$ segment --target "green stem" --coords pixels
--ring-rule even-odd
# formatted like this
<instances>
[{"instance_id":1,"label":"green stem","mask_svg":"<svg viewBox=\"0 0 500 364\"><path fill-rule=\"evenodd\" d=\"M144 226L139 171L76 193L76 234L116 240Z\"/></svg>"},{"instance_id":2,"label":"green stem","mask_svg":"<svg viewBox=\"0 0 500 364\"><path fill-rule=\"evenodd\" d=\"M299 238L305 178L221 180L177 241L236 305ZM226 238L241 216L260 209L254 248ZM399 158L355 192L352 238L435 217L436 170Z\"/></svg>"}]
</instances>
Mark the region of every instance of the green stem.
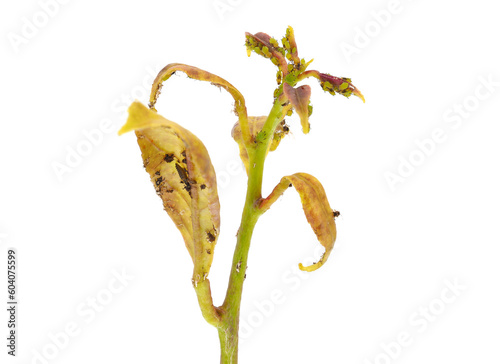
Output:
<instances>
[{"instance_id":1,"label":"green stem","mask_svg":"<svg viewBox=\"0 0 500 364\"><path fill-rule=\"evenodd\" d=\"M221 350L221 357L220 364L236 364L238 360L238 337L233 335L231 332L223 330L224 329L219 329L219 335Z\"/></svg>"},{"instance_id":2,"label":"green stem","mask_svg":"<svg viewBox=\"0 0 500 364\"><path fill-rule=\"evenodd\" d=\"M237 242L233 258L227 293L223 304L219 309L221 313L221 321L218 327L221 346L221 364L236 364L238 353L238 336L240 309L243 285L246 274L248 255L252 234L257 221L264 211L258 207L262 197L262 183L265 158L275 130L282 117L282 109L281 102L277 99L262 130L264 137L255 147L247 149L249 157L249 167L247 193L240 226L237 236Z\"/></svg>"},{"instance_id":3,"label":"green stem","mask_svg":"<svg viewBox=\"0 0 500 364\"><path fill-rule=\"evenodd\" d=\"M201 309L203 316L208 323L216 327L219 327L221 323L221 319L219 310L213 305L212 295L211 294L210 283L208 279L207 279L195 285L195 291L197 295L199 305Z\"/></svg>"}]
</instances>

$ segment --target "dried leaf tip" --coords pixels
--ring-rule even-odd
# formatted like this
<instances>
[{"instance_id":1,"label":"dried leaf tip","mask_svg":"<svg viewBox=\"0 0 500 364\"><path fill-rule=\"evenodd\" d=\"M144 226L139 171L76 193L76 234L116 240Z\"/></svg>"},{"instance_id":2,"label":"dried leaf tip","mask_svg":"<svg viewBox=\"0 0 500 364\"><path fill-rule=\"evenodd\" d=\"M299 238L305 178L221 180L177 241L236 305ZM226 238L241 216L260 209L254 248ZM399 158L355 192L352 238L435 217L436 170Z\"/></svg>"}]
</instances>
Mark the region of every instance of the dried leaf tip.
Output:
<instances>
[{"instance_id":1,"label":"dried leaf tip","mask_svg":"<svg viewBox=\"0 0 500 364\"><path fill-rule=\"evenodd\" d=\"M138 101L134 101L128 108L128 118L125 125L118 131L118 135L122 135L128 132L139 129L155 127L167 124L168 123L173 123L155 112L155 110L151 110Z\"/></svg>"}]
</instances>

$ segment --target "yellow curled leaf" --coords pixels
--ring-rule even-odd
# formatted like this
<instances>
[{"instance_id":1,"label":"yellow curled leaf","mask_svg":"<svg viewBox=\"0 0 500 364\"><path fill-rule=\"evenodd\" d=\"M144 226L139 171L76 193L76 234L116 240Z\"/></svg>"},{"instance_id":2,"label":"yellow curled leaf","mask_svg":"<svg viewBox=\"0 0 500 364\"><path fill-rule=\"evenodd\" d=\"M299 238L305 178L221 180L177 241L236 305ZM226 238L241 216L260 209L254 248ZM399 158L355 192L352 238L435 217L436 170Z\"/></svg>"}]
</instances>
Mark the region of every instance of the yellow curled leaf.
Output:
<instances>
[{"instance_id":1,"label":"yellow curled leaf","mask_svg":"<svg viewBox=\"0 0 500 364\"><path fill-rule=\"evenodd\" d=\"M178 228L182 235L186 246L194 262L193 283L196 285L207 278L212 262L215 245L218 237L220 225L220 206L218 197L215 172L208 153L202 142L193 134L179 125L163 117L139 102L135 101L131 105L128 110L129 115L126 123L118 133L122 134L134 130L141 150L144 166L149 174L157 193L161 197L165 209Z\"/></svg>"},{"instance_id":2,"label":"yellow curled leaf","mask_svg":"<svg viewBox=\"0 0 500 364\"><path fill-rule=\"evenodd\" d=\"M283 89L285 95L299 116L301 121L302 129L304 134L308 133L310 129L309 118L309 103L311 94L311 90L310 86L306 85L301 86L296 88L291 86L285 82Z\"/></svg>"},{"instance_id":3,"label":"yellow curled leaf","mask_svg":"<svg viewBox=\"0 0 500 364\"><path fill-rule=\"evenodd\" d=\"M326 194L322 185L314 176L304 173L297 173L292 175L283 177L280 182L266 199L261 201L260 207L263 211L267 211L276 200L283 194L285 190L292 186L296 189L300 196L304 212L308 221L319 241L325 248L325 252L317 263L307 266L299 265L300 270L311 272L321 267L327 260L333 248L337 235L335 218L339 213L331 209Z\"/></svg>"},{"instance_id":4,"label":"yellow curled leaf","mask_svg":"<svg viewBox=\"0 0 500 364\"><path fill-rule=\"evenodd\" d=\"M231 134L233 138L238 144L240 152L240 157L245 167L248 175L249 161L248 153L243 141L242 133L240 123L237 121L232 130ZM250 116L248 120L249 122L250 139L252 143L259 143L259 138L258 136L261 131L268 117L264 116L254 117ZM283 119L275 131L271 143L267 152L276 150L283 137L289 133L289 128Z\"/></svg>"},{"instance_id":5,"label":"yellow curled leaf","mask_svg":"<svg viewBox=\"0 0 500 364\"><path fill-rule=\"evenodd\" d=\"M175 72L179 71L185 73L190 78L202 81L210 82L211 84L224 89L231 94L235 102L234 111L242 124L243 132L243 137L246 143L249 137L247 121L247 111L243 95L230 83L221 77L199 68L179 63L171 63L164 67L158 74L153 83L150 98L149 107L156 111L154 107L160 94L164 82L168 80Z\"/></svg>"}]
</instances>

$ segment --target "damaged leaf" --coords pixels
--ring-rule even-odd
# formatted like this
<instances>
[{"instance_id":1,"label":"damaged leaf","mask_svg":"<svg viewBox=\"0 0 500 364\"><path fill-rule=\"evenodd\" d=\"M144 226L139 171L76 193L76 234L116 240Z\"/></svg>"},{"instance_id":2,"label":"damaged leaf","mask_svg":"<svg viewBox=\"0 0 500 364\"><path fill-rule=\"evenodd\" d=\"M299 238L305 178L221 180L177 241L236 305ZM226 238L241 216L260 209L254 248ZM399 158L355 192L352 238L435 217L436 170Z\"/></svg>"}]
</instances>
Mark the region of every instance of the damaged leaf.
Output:
<instances>
[{"instance_id":1,"label":"damaged leaf","mask_svg":"<svg viewBox=\"0 0 500 364\"><path fill-rule=\"evenodd\" d=\"M305 135L310 131L309 117L309 103L311 94L311 90L310 86L306 85L301 86L296 88L291 86L285 82L283 88L285 96L286 96L299 116L301 121L302 129Z\"/></svg>"},{"instance_id":2,"label":"damaged leaf","mask_svg":"<svg viewBox=\"0 0 500 364\"><path fill-rule=\"evenodd\" d=\"M157 193L161 197L165 209L178 228L182 235L186 246L194 262L193 282L195 286L207 278L212 263L214 250L220 227L220 208L217 189L215 172L206 148L200 140L190 132L177 124L163 117L135 100L128 109L129 115L126 123L118 133L122 134L134 130L141 150L145 168L149 174Z\"/></svg>"},{"instance_id":3,"label":"damaged leaf","mask_svg":"<svg viewBox=\"0 0 500 364\"><path fill-rule=\"evenodd\" d=\"M341 78L333 76L323 73L319 73L319 78L321 87L326 91L333 95L336 93L338 93L346 97L353 95L358 96L364 103L365 101L364 97L361 93L351 82L351 79L343 77Z\"/></svg>"},{"instance_id":4,"label":"damaged leaf","mask_svg":"<svg viewBox=\"0 0 500 364\"><path fill-rule=\"evenodd\" d=\"M245 166L248 175L249 159L247 151L243 143L241 128L238 121L234 126L232 130L231 134L233 138L238 144L240 152L240 157ZM254 117L250 116L248 122L249 120L249 126L251 138L251 142L255 144L260 142L258 136L262 129L268 117L264 116ZM283 137L289 133L289 128L283 120L278 126L274 132L273 137L270 144L267 152L276 150L281 141Z\"/></svg>"},{"instance_id":5,"label":"damaged leaf","mask_svg":"<svg viewBox=\"0 0 500 364\"><path fill-rule=\"evenodd\" d=\"M319 241L325 248L325 252L318 262L306 267L299 263L300 270L311 272L321 267L327 260L333 248L337 235L335 217L339 215L330 207L326 194L322 185L314 176L304 173L297 173L292 175L283 177L280 182L274 189L270 195L260 203L260 207L263 211L267 211L276 200L283 194L285 190L292 186L296 189L300 196L304 212L308 221Z\"/></svg>"},{"instance_id":6,"label":"damaged leaf","mask_svg":"<svg viewBox=\"0 0 500 364\"><path fill-rule=\"evenodd\" d=\"M352 95L359 97L365 103L365 99L361 92L353 85L350 78L333 76L329 74L320 72L315 70L311 70L303 73L299 76L299 81L309 77L313 77L318 79L323 90L333 95L337 93L342 95L346 97L350 97Z\"/></svg>"},{"instance_id":7,"label":"damaged leaf","mask_svg":"<svg viewBox=\"0 0 500 364\"><path fill-rule=\"evenodd\" d=\"M246 143L249 139L248 125L247 118L247 111L243 95L230 83L224 79L216 75L196 67L178 63L171 63L164 67L158 74L153 83L150 98L149 107L156 112L155 105L163 87L163 82L167 81L177 70L184 73L190 78L202 81L210 82L211 84L224 89L231 94L234 100L234 112L237 115L242 126L243 138Z\"/></svg>"},{"instance_id":8,"label":"damaged leaf","mask_svg":"<svg viewBox=\"0 0 500 364\"><path fill-rule=\"evenodd\" d=\"M297 45L295 39L294 31L292 27L288 26L287 28L285 37L282 38L282 42L287 52L287 59L292 60L297 68L300 66L300 59L298 55Z\"/></svg>"},{"instance_id":9,"label":"damaged leaf","mask_svg":"<svg viewBox=\"0 0 500 364\"><path fill-rule=\"evenodd\" d=\"M245 44L247 48L248 57L252 51L266 58L271 59L272 63L279 67L285 76L288 72L287 62L285 58L285 52L284 48L280 47L276 39L272 38L268 34L261 32L254 34L246 32L245 34L246 40Z\"/></svg>"}]
</instances>

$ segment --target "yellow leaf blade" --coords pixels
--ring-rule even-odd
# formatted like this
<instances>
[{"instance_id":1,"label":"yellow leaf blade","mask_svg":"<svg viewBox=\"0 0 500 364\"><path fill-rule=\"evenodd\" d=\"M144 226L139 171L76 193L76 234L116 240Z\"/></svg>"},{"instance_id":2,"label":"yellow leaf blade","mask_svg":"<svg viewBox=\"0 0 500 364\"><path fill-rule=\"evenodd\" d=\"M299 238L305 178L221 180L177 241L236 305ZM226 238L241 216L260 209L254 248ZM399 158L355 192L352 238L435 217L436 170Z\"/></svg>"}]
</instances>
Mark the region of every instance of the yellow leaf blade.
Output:
<instances>
[{"instance_id":1,"label":"yellow leaf blade","mask_svg":"<svg viewBox=\"0 0 500 364\"><path fill-rule=\"evenodd\" d=\"M145 167L150 176L157 193L161 197L165 209L183 236L185 243L194 263L193 283L196 285L207 278L212 263L214 250L220 227L220 208L217 189L215 172L206 149L202 142L193 134L179 125L165 118L136 101L129 108L129 118L119 133L135 130Z\"/></svg>"},{"instance_id":2,"label":"yellow leaf blade","mask_svg":"<svg viewBox=\"0 0 500 364\"><path fill-rule=\"evenodd\" d=\"M267 211L271 206L284 192L289 187L293 186L299 194L306 218L321 244L325 248L325 252L319 261L309 266L298 265L301 270L311 272L321 267L327 260L333 248L336 238L337 233L335 219L335 213L331 208L323 187L319 181L313 176L305 173L297 173L282 178L280 182L266 199L261 201L260 207L263 211Z\"/></svg>"}]
</instances>

